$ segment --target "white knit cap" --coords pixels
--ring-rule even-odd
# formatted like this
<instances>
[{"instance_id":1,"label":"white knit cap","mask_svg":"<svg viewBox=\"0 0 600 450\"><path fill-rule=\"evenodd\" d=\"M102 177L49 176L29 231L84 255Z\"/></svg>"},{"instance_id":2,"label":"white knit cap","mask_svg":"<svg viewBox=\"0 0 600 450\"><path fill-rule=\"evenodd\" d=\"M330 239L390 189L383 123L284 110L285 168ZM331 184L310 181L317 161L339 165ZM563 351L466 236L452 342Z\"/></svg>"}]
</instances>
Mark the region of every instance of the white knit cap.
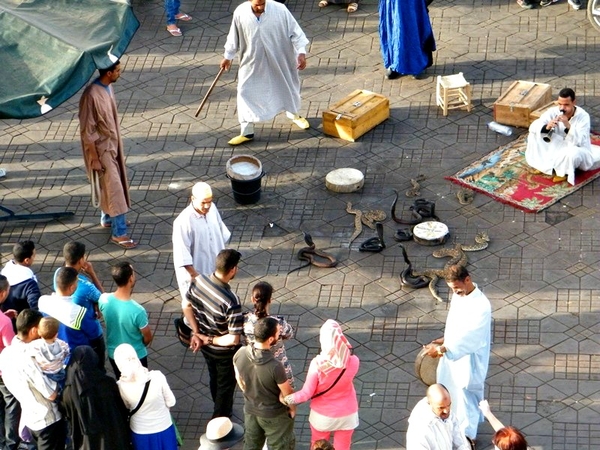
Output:
<instances>
[{"instance_id":1,"label":"white knit cap","mask_svg":"<svg viewBox=\"0 0 600 450\"><path fill-rule=\"evenodd\" d=\"M211 187L205 182L198 182L193 186L192 193L193 197L199 200L202 200L207 198L211 198L213 196Z\"/></svg>"}]
</instances>

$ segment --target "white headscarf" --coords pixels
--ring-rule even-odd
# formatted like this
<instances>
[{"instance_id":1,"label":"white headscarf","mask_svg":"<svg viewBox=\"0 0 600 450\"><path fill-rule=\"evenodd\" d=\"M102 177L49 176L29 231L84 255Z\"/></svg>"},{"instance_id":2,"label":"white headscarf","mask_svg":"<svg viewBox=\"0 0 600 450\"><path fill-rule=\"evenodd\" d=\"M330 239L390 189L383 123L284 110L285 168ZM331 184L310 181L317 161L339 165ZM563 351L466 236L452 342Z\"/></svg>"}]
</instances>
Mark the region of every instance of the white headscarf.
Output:
<instances>
[{"instance_id":1,"label":"white headscarf","mask_svg":"<svg viewBox=\"0 0 600 450\"><path fill-rule=\"evenodd\" d=\"M149 375L148 371L141 363L134 348L129 344L125 343L120 345L115 349L114 356L115 363L121 373L120 382L139 383L145 383L149 380Z\"/></svg>"},{"instance_id":2,"label":"white headscarf","mask_svg":"<svg viewBox=\"0 0 600 450\"><path fill-rule=\"evenodd\" d=\"M332 319L328 319L323 325L320 330L320 340L321 352L316 358L316 362L320 371L326 373L335 369L345 368L350 357L352 346L344 335L339 324Z\"/></svg>"}]
</instances>

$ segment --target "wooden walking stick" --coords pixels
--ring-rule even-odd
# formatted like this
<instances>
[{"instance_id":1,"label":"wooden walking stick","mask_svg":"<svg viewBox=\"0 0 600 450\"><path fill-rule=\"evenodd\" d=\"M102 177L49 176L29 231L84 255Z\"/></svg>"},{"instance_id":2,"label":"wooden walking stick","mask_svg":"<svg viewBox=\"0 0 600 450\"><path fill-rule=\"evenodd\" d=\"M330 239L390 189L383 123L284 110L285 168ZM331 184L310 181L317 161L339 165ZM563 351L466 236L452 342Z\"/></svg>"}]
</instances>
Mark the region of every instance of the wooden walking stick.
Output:
<instances>
[{"instance_id":1,"label":"wooden walking stick","mask_svg":"<svg viewBox=\"0 0 600 450\"><path fill-rule=\"evenodd\" d=\"M198 117L199 114L216 84L222 74L225 70L224 68L221 68L210 87L209 88L206 94L202 100L195 114L195 117Z\"/></svg>"}]
</instances>

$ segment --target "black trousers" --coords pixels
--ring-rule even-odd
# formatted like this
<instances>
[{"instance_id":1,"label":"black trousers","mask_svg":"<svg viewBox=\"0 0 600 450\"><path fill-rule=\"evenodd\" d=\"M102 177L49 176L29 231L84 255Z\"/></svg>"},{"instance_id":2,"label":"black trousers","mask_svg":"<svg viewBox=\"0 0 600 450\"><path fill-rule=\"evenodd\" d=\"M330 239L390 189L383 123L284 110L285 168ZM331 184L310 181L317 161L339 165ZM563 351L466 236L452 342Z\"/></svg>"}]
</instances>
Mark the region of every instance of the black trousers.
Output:
<instances>
[{"instance_id":1,"label":"black trousers","mask_svg":"<svg viewBox=\"0 0 600 450\"><path fill-rule=\"evenodd\" d=\"M221 417L231 417L232 413L234 396L236 384L235 374L233 362L233 357L239 347L236 347L230 351L228 350L218 354L202 348L201 349L206 361L209 373L210 382L209 384L214 406L212 418Z\"/></svg>"},{"instance_id":2,"label":"black trousers","mask_svg":"<svg viewBox=\"0 0 600 450\"><path fill-rule=\"evenodd\" d=\"M66 423L63 418L60 420L39 431L31 430L31 433L36 443L38 450L56 450L65 448L67 433Z\"/></svg>"},{"instance_id":3,"label":"black trousers","mask_svg":"<svg viewBox=\"0 0 600 450\"><path fill-rule=\"evenodd\" d=\"M8 450L18 450L20 440L18 428L21 414L21 408L18 401L6 387L1 377L0 378L0 426L4 425L0 432L0 448Z\"/></svg>"},{"instance_id":4,"label":"black trousers","mask_svg":"<svg viewBox=\"0 0 600 450\"><path fill-rule=\"evenodd\" d=\"M99 360L98 365L101 370L104 370L105 366L106 354L106 346L103 334L97 338L91 340L90 345L94 351L98 356Z\"/></svg>"}]
</instances>

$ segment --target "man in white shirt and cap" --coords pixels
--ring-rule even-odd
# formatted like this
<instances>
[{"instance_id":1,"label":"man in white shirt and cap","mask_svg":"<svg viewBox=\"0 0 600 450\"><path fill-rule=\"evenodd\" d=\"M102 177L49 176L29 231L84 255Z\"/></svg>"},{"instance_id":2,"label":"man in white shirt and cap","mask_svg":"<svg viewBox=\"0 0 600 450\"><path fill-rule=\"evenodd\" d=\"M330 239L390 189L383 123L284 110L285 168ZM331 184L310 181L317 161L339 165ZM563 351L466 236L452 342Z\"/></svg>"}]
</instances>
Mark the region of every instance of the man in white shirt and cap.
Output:
<instances>
[{"instance_id":1,"label":"man in white shirt and cap","mask_svg":"<svg viewBox=\"0 0 600 450\"><path fill-rule=\"evenodd\" d=\"M198 274L209 275L214 271L217 254L224 249L232 234L224 223L217 208L213 203L213 195L211 187L206 182L197 182L192 189L191 203L179 215L174 221L172 238L173 244L173 258L178 286L183 300L185 299L187 291L191 282Z\"/></svg>"},{"instance_id":2,"label":"man in white shirt and cap","mask_svg":"<svg viewBox=\"0 0 600 450\"><path fill-rule=\"evenodd\" d=\"M461 430L455 415L451 413L451 397L447 389L442 384L433 384L428 388L426 397L420 400L413 409L409 418L409 426L407 431L406 450L468 450L472 448Z\"/></svg>"}]
</instances>

